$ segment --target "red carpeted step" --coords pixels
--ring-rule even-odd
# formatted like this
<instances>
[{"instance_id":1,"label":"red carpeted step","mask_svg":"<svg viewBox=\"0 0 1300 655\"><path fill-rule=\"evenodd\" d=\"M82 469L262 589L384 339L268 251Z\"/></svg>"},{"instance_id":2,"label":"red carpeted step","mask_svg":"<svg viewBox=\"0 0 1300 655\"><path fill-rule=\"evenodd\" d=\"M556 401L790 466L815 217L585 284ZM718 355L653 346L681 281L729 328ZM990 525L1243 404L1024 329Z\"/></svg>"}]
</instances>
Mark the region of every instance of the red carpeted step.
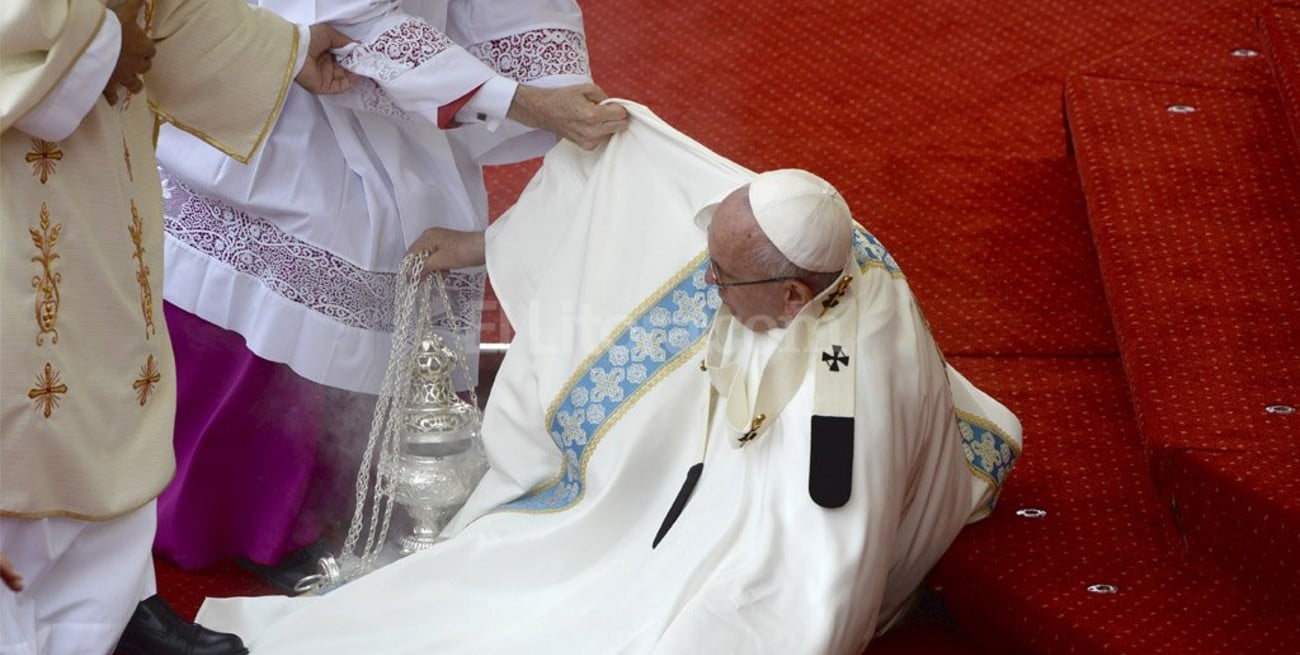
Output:
<instances>
[{"instance_id":1,"label":"red carpeted step","mask_svg":"<svg viewBox=\"0 0 1300 655\"><path fill-rule=\"evenodd\" d=\"M1242 477L1230 458L1190 456L1195 452L1262 457L1294 457L1300 416L1269 413L1267 406L1300 404L1300 258L1300 158L1275 89L1228 89L1082 76L1069 80L1067 106L1105 286L1142 436L1151 455L1151 468L1163 493L1177 503L1194 552L1211 556L1245 583L1264 586L1297 602L1294 580L1277 574L1297 570L1295 535L1300 534L1300 517L1277 506L1272 498L1289 473L1286 469ZM1202 534L1200 530L1238 522L1241 503L1270 513L1270 521L1243 535ZM1209 483L1232 493L1201 495L1189 505L1178 496Z\"/></svg>"},{"instance_id":2,"label":"red carpeted step","mask_svg":"<svg viewBox=\"0 0 1300 655\"><path fill-rule=\"evenodd\" d=\"M1285 104L1289 123L1294 137L1300 144L1300 4L1278 2L1265 7L1260 11L1259 25L1265 48Z\"/></svg>"},{"instance_id":3,"label":"red carpeted step","mask_svg":"<svg viewBox=\"0 0 1300 655\"><path fill-rule=\"evenodd\" d=\"M1076 69L1073 73L1109 78L1152 81L1219 88L1258 89L1271 87L1273 83L1269 62L1263 55L1264 42L1256 23L1256 8L1254 2L1232 2L1211 9L1150 38L1136 42Z\"/></svg>"},{"instance_id":4,"label":"red carpeted step","mask_svg":"<svg viewBox=\"0 0 1300 655\"><path fill-rule=\"evenodd\" d=\"M1294 605L1272 603L1187 554L1168 509L1145 474L1146 461L1120 363L1114 358L1068 359L952 358L952 363L973 381L1017 411L1025 427L1026 445L993 516L964 530L931 577L959 625L995 653L1101 653L1229 655L1300 653L1300 631L1296 631ZM1017 510L1039 510L1045 514L1037 518L1019 516ZM1110 585L1114 593L1091 593L1093 585Z\"/></svg>"},{"instance_id":5,"label":"red carpeted step","mask_svg":"<svg viewBox=\"0 0 1300 655\"><path fill-rule=\"evenodd\" d=\"M1200 450L1184 450L1171 453L1166 463L1176 515L1194 552L1215 554L1220 567L1232 578L1250 582L1261 599L1293 607L1300 596L1300 535L1295 530L1300 524L1300 463L1293 454L1270 454Z\"/></svg>"}]
</instances>

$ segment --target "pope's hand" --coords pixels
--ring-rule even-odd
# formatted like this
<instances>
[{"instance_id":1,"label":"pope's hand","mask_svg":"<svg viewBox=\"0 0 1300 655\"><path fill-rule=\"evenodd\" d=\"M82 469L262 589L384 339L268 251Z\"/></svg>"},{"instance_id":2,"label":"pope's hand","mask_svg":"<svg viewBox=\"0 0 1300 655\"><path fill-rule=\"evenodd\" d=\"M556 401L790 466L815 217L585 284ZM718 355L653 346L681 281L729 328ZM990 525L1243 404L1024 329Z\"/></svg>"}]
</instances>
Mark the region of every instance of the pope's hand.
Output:
<instances>
[{"instance_id":1,"label":"pope's hand","mask_svg":"<svg viewBox=\"0 0 1300 655\"><path fill-rule=\"evenodd\" d=\"M629 119L626 110L621 106L614 104L599 105L608 96L599 88L591 83L551 89L520 84L506 116L530 127L545 129L563 138L569 139L584 149L591 150L605 142L610 136L627 128Z\"/></svg>"},{"instance_id":2,"label":"pope's hand","mask_svg":"<svg viewBox=\"0 0 1300 655\"><path fill-rule=\"evenodd\" d=\"M342 93L351 87L358 77L342 68L330 50L345 46L353 41L349 38L323 22L310 26L310 40L306 59L302 69L296 78L297 83L312 93L323 95Z\"/></svg>"},{"instance_id":3,"label":"pope's hand","mask_svg":"<svg viewBox=\"0 0 1300 655\"><path fill-rule=\"evenodd\" d=\"M465 268L484 265L485 261L484 232L480 231L463 232L444 228L431 228L424 231L408 249L407 256L423 251L429 253L420 275L427 275L435 271Z\"/></svg>"},{"instance_id":4,"label":"pope's hand","mask_svg":"<svg viewBox=\"0 0 1300 655\"><path fill-rule=\"evenodd\" d=\"M151 67L151 60L155 53L155 45L139 25L140 11L142 0L127 0L113 10L118 20L121 31L121 44L116 64L102 93L110 105L116 104L118 100L118 87L123 86L129 93L140 93L144 87L140 76L149 71Z\"/></svg>"}]
</instances>

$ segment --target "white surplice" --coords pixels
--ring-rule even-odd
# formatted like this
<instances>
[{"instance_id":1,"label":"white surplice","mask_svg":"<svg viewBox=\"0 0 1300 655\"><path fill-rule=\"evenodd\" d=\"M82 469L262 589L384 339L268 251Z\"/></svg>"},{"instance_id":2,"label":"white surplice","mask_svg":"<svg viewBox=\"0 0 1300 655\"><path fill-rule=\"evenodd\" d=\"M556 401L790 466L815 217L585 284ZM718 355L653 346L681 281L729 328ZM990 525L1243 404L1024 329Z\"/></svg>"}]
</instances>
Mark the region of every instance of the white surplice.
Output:
<instances>
[{"instance_id":1,"label":"white surplice","mask_svg":"<svg viewBox=\"0 0 1300 655\"><path fill-rule=\"evenodd\" d=\"M686 138L639 105L627 103L632 126L595 153L564 144L554 149L515 207L488 231L488 269L501 300L518 332L498 375L482 426L492 469L444 534L453 538L318 598L208 600L199 617L209 627L239 631L256 655L354 653L854 653L896 616L962 525L988 512L1020 446L1016 417L943 364L898 266L872 235L857 231L848 295L835 311L855 311L856 334L842 344L856 361L851 495L844 506L828 509L810 499L810 418L818 401L825 325L820 319L761 335L724 325L720 362L738 366L747 396L763 399L758 380L779 358L801 381L755 439L742 446L725 412L740 386L714 398L710 374L700 369L715 316L726 316L717 293L705 283L705 235L691 221L695 213L754 175ZM703 460L703 474L686 508L656 548L651 545L690 466ZM799 358L779 354L799 337Z\"/></svg>"},{"instance_id":2,"label":"white surplice","mask_svg":"<svg viewBox=\"0 0 1300 655\"><path fill-rule=\"evenodd\" d=\"M241 333L251 351L265 359L284 363L310 381L353 391L377 393L390 352L396 273L407 247L429 226L478 231L487 225L487 198L480 166L538 157L556 141L551 134L503 119L517 83L554 87L591 81L580 12L573 0L258 0L254 3L302 24L328 22L358 41L339 52L341 62L366 78L346 94L321 98L294 88L262 150L245 164L224 156L186 132L163 128L157 153L163 169L167 226L165 300L211 323ZM480 269L457 273L450 286L453 311L438 318L442 333L476 359L484 272ZM455 114L455 122L474 121L451 130L452 117L441 113L477 89L472 101L488 107Z\"/></svg>"}]
</instances>

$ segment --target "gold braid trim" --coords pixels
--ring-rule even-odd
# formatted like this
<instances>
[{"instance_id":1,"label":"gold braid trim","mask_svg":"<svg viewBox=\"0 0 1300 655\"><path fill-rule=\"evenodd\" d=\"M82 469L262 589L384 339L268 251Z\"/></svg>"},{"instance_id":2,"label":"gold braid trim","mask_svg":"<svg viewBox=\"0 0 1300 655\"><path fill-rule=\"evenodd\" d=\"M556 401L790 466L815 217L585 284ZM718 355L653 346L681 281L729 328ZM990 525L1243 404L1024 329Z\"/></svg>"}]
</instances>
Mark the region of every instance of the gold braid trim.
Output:
<instances>
[{"instance_id":1,"label":"gold braid trim","mask_svg":"<svg viewBox=\"0 0 1300 655\"><path fill-rule=\"evenodd\" d=\"M129 508L112 514L102 515L86 514L64 510L52 510L33 512L19 512L7 510L0 510L0 518L13 518L27 520L37 520L49 518L66 518L83 521L106 521L119 518L138 510L155 500L170 481L170 476L168 481L158 489L157 493L145 501Z\"/></svg>"}]
</instances>

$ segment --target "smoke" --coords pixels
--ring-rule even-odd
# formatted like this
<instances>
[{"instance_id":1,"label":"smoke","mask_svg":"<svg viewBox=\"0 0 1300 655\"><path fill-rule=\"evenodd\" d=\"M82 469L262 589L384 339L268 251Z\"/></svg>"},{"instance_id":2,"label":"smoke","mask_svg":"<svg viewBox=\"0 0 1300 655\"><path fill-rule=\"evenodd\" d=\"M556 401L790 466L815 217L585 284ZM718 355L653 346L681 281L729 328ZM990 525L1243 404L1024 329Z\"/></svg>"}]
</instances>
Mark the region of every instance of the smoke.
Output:
<instances>
[{"instance_id":1,"label":"smoke","mask_svg":"<svg viewBox=\"0 0 1300 655\"><path fill-rule=\"evenodd\" d=\"M378 396L322 386L321 426L312 483L304 507L304 512L313 513L324 527L326 539L335 551L340 546L357 503L355 484L368 438Z\"/></svg>"}]
</instances>

